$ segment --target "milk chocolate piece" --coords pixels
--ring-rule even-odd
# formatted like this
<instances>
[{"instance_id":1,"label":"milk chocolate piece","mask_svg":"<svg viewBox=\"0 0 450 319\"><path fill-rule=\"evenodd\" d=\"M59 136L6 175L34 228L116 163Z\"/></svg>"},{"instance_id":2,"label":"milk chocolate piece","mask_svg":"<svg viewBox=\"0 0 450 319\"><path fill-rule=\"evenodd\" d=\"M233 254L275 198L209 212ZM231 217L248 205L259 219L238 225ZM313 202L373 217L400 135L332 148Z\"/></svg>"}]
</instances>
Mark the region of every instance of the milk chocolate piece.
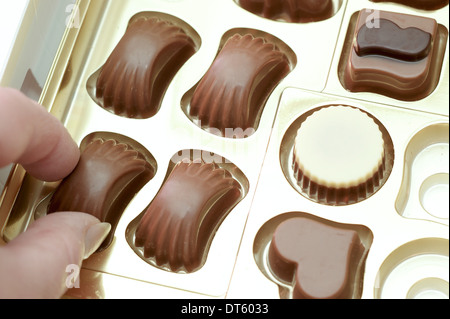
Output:
<instances>
[{"instance_id":1,"label":"milk chocolate piece","mask_svg":"<svg viewBox=\"0 0 450 319\"><path fill-rule=\"evenodd\" d=\"M346 89L352 92L373 92L404 101L414 101L422 99L429 95L436 87L439 80L443 58L442 42L447 40L438 34L438 24L434 19L423 17L383 11L361 10L355 28L352 45L349 50L348 57L341 61L345 64L342 69L341 82Z\"/></svg>"},{"instance_id":2,"label":"milk chocolate piece","mask_svg":"<svg viewBox=\"0 0 450 319\"><path fill-rule=\"evenodd\" d=\"M236 34L228 40L210 68L196 88L190 103L189 115L201 121L202 126L220 130L223 136L230 137L227 128L231 133L235 129L247 130L256 128L267 99L273 90L290 71L290 65L286 56L273 44L260 37L255 38L252 34L243 35Z\"/></svg>"},{"instance_id":3,"label":"milk chocolate piece","mask_svg":"<svg viewBox=\"0 0 450 319\"><path fill-rule=\"evenodd\" d=\"M332 0L238 0L241 7L253 13L272 20L281 20L289 22L307 22L325 20L333 15L333 4Z\"/></svg>"},{"instance_id":4,"label":"milk chocolate piece","mask_svg":"<svg viewBox=\"0 0 450 319\"><path fill-rule=\"evenodd\" d=\"M415 8L425 10L434 10L442 8L448 5L449 1L447 0L370 0L373 2L392 2L401 4L409 6Z\"/></svg>"},{"instance_id":5,"label":"milk chocolate piece","mask_svg":"<svg viewBox=\"0 0 450 319\"><path fill-rule=\"evenodd\" d=\"M64 179L51 198L48 208L48 213L67 211L73 211L91 214L103 222L111 223L112 230L99 249L104 249L110 244L114 236L114 231L125 209L135 195L155 174L155 170L141 153L135 150L131 146L112 139L106 140L99 138L88 144L82 152L79 163L71 175Z\"/></svg>"},{"instance_id":6,"label":"milk chocolate piece","mask_svg":"<svg viewBox=\"0 0 450 319\"><path fill-rule=\"evenodd\" d=\"M358 234L355 230L343 228L332 222L315 220L305 217L294 217L282 222L275 230L269 249L268 261L270 269L278 280L292 286L292 298L299 299L360 299L365 257L365 248Z\"/></svg>"},{"instance_id":7,"label":"milk chocolate piece","mask_svg":"<svg viewBox=\"0 0 450 319\"><path fill-rule=\"evenodd\" d=\"M179 162L174 168L158 193L147 209L137 227L135 235L135 247L143 247L144 257L152 264L163 269L174 272L182 272L191 273L202 267L205 262L209 246L219 225L235 205L241 196L241 186L228 171L219 167L215 163L193 162Z\"/></svg>"},{"instance_id":8,"label":"milk chocolate piece","mask_svg":"<svg viewBox=\"0 0 450 319\"><path fill-rule=\"evenodd\" d=\"M431 34L423 31L417 28L410 27L406 29L399 28L398 25L389 20L383 19L379 19L379 26L369 28L367 24L364 24L359 31L357 37L357 44L356 51L359 56L377 55L394 58L400 60L413 62L421 60L427 57L430 51L432 43Z\"/></svg>"},{"instance_id":9,"label":"milk chocolate piece","mask_svg":"<svg viewBox=\"0 0 450 319\"><path fill-rule=\"evenodd\" d=\"M374 120L361 110L348 106L337 105L320 108L313 113L301 124L295 140L293 154L293 169L294 175L303 193L311 199L320 203L331 205L345 205L355 203L364 200L379 189L385 172L385 145L382 132Z\"/></svg>"},{"instance_id":10,"label":"milk chocolate piece","mask_svg":"<svg viewBox=\"0 0 450 319\"><path fill-rule=\"evenodd\" d=\"M192 39L179 27L167 21L155 17L151 18L140 17L130 24L125 34L113 51L103 67L98 77L96 85L96 96L100 105L106 109L118 115L130 118L148 118L153 116L158 112L164 95L174 76L185 63L196 51L196 47Z\"/></svg>"}]
</instances>

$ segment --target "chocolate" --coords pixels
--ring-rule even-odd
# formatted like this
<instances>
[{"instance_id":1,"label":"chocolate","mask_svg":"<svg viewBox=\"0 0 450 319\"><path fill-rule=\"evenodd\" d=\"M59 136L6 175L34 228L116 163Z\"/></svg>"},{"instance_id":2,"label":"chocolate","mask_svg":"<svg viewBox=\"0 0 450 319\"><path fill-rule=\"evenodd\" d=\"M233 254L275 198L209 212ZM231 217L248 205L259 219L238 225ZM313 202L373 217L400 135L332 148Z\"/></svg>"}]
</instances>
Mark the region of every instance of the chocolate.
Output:
<instances>
[{"instance_id":1,"label":"chocolate","mask_svg":"<svg viewBox=\"0 0 450 319\"><path fill-rule=\"evenodd\" d=\"M318 21L330 18L333 14L333 4L332 0L254 0L239 0L240 6L248 11L266 18L274 20L280 20L290 22L305 22Z\"/></svg>"},{"instance_id":2,"label":"chocolate","mask_svg":"<svg viewBox=\"0 0 450 319\"><path fill-rule=\"evenodd\" d=\"M362 10L359 14L352 39L353 43L348 52L343 55L340 79L343 86L351 92L370 92L385 95L389 97L405 101L415 101L428 97L438 84L444 52L441 41L448 41L440 35L438 25L434 19L423 17L383 11Z\"/></svg>"},{"instance_id":3,"label":"chocolate","mask_svg":"<svg viewBox=\"0 0 450 319\"><path fill-rule=\"evenodd\" d=\"M370 0L373 2L392 2L401 4L409 6L415 8L425 10L436 10L444 7L449 4L449 0Z\"/></svg>"},{"instance_id":4,"label":"chocolate","mask_svg":"<svg viewBox=\"0 0 450 319\"><path fill-rule=\"evenodd\" d=\"M250 130L256 130L259 120L267 99L273 90L290 71L289 59L273 44L260 37L255 37L250 34L242 35L236 34L227 41L210 68L198 85L194 92L190 104L189 115L201 122L201 126L219 130L224 137L235 137L236 129L242 129L242 133Z\"/></svg>"},{"instance_id":5,"label":"chocolate","mask_svg":"<svg viewBox=\"0 0 450 319\"><path fill-rule=\"evenodd\" d=\"M110 223L112 228L110 233L101 246L100 250L109 246L114 237L114 231L125 209L138 191L155 175L155 169L147 160L143 154L124 143L120 143L113 139L107 139L97 138L88 144L82 151L79 162L75 169L68 177L63 180L51 198L48 208L48 214L63 211L73 211L87 213L92 215L101 221Z\"/></svg>"},{"instance_id":6,"label":"chocolate","mask_svg":"<svg viewBox=\"0 0 450 319\"><path fill-rule=\"evenodd\" d=\"M326 205L347 205L361 201L369 197L380 188L385 175L386 159L385 145L383 135L377 123L366 113L358 109L348 106L337 105L323 107L316 110L303 122L298 130L293 149L293 170L294 176L303 193L312 200Z\"/></svg>"},{"instance_id":7,"label":"chocolate","mask_svg":"<svg viewBox=\"0 0 450 319\"><path fill-rule=\"evenodd\" d=\"M365 262L365 248L359 236L357 231L329 221L315 220L305 217L293 217L280 223L273 234L272 240L270 244L268 258L269 268L277 280L292 287L292 299L355 299L360 298L363 276L363 269Z\"/></svg>"},{"instance_id":8,"label":"chocolate","mask_svg":"<svg viewBox=\"0 0 450 319\"><path fill-rule=\"evenodd\" d=\"M419 61L427 57L430 51L432 43L431 34L423 31L417 28L410 27L402 30L398 25L389 20L383 19L379 19L379 26L369 28L367 24L364 24L359 31L357 37L357 44L356 51L359 56L364 57L362 56L378 55L392 58L404 61Z\"/></svg>"},{"instance_id":9,"label":"chocolate","mask_svg":"<svg viewBox=\"0 0 450 319\"><path fill-rule=\"evenodd\" d=\"M191 273L201 268L205 262L210 244L219 226L241 197L242 190L240 185L227 170L220 168L216 163L192 162L181 161L173 169L158 193L151 203L138 224L135 235L135 246L143 248L144 258L157 267L174 272Z\"/></svg>"},{"instance_id":10,"label":"chocolate","mask_svg":"<svg viewBox=\"0 0 450 319\"><path fill-rule=\"evenodd\" d=\"M168 21L165 21L155 17L149 18L142 17L131 22L126 32L111 54L102 68L96 83L96 94L97 102L104 108L118 115L130 118L145 119L153 116L158 112L164 95L174 76L185 63L196 51L196 46L193 40L186 34L184 30Z\"/></svg>"}]
</instances>

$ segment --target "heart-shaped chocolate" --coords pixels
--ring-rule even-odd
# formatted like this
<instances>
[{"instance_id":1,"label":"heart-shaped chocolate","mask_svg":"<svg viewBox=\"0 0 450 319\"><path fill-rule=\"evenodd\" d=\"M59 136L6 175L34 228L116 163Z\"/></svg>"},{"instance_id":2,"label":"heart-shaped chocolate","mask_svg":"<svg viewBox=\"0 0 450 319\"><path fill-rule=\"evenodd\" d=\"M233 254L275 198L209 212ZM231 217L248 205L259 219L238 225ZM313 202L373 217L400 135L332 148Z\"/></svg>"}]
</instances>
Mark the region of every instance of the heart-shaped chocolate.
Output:
<instances>
[{"instance_id":1,"label":"heart-shaped chocolate","mask_svg":"<svg viewBox=\"0 0 450 319\"><path fill-rule=\"evenodd\" d=\"M358 297L361 284L361 273L360 268L364 263L365 250L357 231L340 226L304 217L294 217L286 220L279 225L275 231L270 245L268 258L270 269L277 279L293 287L292 297L298 299L349 299Z\"/></svg>"}]
</instances>

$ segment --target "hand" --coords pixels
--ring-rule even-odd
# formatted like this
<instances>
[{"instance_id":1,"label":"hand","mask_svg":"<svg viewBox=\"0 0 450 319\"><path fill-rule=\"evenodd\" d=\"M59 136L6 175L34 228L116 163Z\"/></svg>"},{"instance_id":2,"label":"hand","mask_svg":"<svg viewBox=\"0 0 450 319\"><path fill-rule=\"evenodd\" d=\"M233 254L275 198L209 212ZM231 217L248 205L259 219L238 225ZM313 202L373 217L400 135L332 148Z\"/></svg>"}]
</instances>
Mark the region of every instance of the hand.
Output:
<instances>
[{"instance_id":1,"label":"hand","mask_svg":"<svg viewBox=\"0 0 450 319\"><path fill-rule=\"evenodd\" d=\"M100 223L98 219L88 214L75 212L62 212L43 217L32 224L28 230L6 245L0 248L0 298L59 298L67 291L66 279L69 274L66 270L68 265L81 265L82 261L96 251L112 227L106 223ZM29 174L43 181L58 181L72 172L78 162L80 154L78 147L62 124L42 107L16 90L0 87L0 167L13 163L21 164Z\"/></svg>"}]
</instances>

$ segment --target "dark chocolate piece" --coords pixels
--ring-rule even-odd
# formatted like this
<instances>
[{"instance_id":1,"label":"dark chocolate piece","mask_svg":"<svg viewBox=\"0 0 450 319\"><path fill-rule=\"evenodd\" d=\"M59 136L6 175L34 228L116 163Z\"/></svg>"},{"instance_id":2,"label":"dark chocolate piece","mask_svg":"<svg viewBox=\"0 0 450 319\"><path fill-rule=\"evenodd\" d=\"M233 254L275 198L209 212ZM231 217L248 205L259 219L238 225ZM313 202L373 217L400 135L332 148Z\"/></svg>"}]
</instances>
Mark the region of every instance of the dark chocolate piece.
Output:
<instances>
[{"instance_id":1,"label":"dark chocolate piece","mask_svg":"<svg viewBox=\"0 0 450 319\"><path fill-rule=\"evenodd\" d=\"M241 129L245 131L249 129L256 129L258 122L266 101L272 91L290 71L290 65L286 56L273 44L269 43L263 38L256 38L250 34L243 35L236 34L228 40L210 68L196 88L190 103L189 115L201 121L202 126L220 130L223 136L234 137L227 133L228 128L232 134L234 129Z\"/></svg>"},{"instance_id":2,"label":"dark chocolate piece","mask_svg":"<svg viewBox=\"0 0 450 319\"><path fill-rule=\"evenodd\" d=\"M332 0L238 0L241 7L253 13L272 20L282 20L290 22L307 22L323 20L332 16L333 12L333 4Z\"/></svg>"},{"instance_id":3,"label":"dark chocolate piece","mask_svg":"<svg viewBox=\"0 0 450 319\"><path fill-rule=\"evenodd\" d=\"M370 0L373 2L392 2L401 4L409 6L415 8L425 10L434 10L442 8L449 4L449 0Z\"/></svg>"},{"instance_id":4,"label":"dark chocolate piece","mask_svg":"<svg viewBox=\"0 0 450 319\"><path fill-rule=\"evenodd\" d=\"M348 51L344 51L341 60L339 76L341 82L345 89L352 92L371 92L383 95L403 101L417 101L430 95L436 87L438 83L445 51L445 44L447 36L443 37L442 31L434 19L425 17L385 11L375 11L366 9L359 12L352 36L347 37L347 41L352 41L352 45L348 47ZM390 34L389 29L394 28ZM396 36L401 36L397 40ZM374 43L379 41L383 43Z\"/></svg>"},{"instance_id":5,"label":"dark chocolate piece","mask_svg":"<svg viewBox=\"0 0 450 319\"><path fill-rule=\"evenodd\" d=\"M147 209L137 227L135 235L135 247L143 247L144 253L144 258L148 259L153 265L170 271L191 273L201 268L206 260L207 251L214 235L221 222L236 204L241 196L241 189L240 185L227 170L220 168L215 163L207 164L200 162L180 162L174 168L158 193Z\"/></svg>"},{"instance_id":6,"label":"dark chocolate piece","mask_svg":"<svg viewBox=\"0 0 450 319\"><path fill-rule=\"evenodd\" d=\"M155 170L147 161L143 154L135 150L127 144L119 143L115 140L106 140L98 138L89 143L82 152L79 163L71 175L64 179L51 198L48 208L48 213L67 211L73 211L91 214L103 222L111 223L112 230L99 249L104 249L110 244L114 236L114 231L124 210L135 195L155 174Z\"/></svg>"},{"instance_id":7,"label":"dark chocolate piece","mask_svg":"<svg viewBox=\"0 0 450 319\"><path fill-rule=\"evenodd\" d=\"M196 51L196 47L192 39L179 27L158 18L140 18L130 24L125 34L107 60L98 77L96 85L96 96L100 105L106 109L118 115L130 118L148 118L154 116L158 111L165 93L174 76L185 63Z\"/></svg>"},{"instance_id":8,"label":"dark chocolate piece","mask_svg":"<svg viewBox=\"0 0 450 319\"><path fill-rule=\"evenodd\" d=\"M292 286L292 298L299 299L344 299L359 298L362 278L362 273L361 269L364 265L365 249L356 231L336 226L331 222L321 222L305 217L295 217L282 222L275 231L270 245L268 259L270 269L278 280Z\"/></svg>"},{"instance_id":9,"label":"dark chocolate piece","mask_svg":"<svg viewBox=\"0 0 450 319\"><path fill-rule=\"evenodd\" d=\"M392 21L384 19L380 19L374 22L378 27L369 27L367 23L362 26L357 35L357 53L359 56L378 55L389 57L405 61L418 61L423 59L429 55L432 43L431 34L423 31L417 28L409 27L411 28L402 29Z\"/></svg>"}]
</instances>

